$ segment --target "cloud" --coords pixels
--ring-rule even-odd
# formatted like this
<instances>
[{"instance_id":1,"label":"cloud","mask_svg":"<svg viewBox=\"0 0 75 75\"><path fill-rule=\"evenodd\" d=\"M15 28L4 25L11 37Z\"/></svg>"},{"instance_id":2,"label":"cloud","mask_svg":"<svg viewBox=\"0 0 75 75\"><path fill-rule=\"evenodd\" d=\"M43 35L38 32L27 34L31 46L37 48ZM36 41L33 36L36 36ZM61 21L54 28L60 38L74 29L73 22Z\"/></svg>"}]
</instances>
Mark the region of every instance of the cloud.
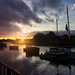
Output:
<instances>
[{"instance_id":1,"label":"cloud","mask_svg":"<svg viewBox=\"0 0 75 75\"><path fill-rule=\"evenodd\" d=\"M42 21L42 20L38 18L36 14L33 14L33 13L29 7L24 1L25 0L0 0L0 31L3 31L1 30L6 31L15 31L13 30L20 31L21 30L18 25L15 24L16 22L21 23L24 25L30 25L31 26L30 20L31 21L32 20L37 23L41 23Z\"/></svg>"},{"instance_id":2,"label":"cloud","mask_svg":"<svg viewBox=\"0 0 75 75\"><path fill-rule=\"evenodd\" d=\"M62 0L29 0L27 0L31 2L29 2L32 8L35 13L40 14L40 13L46 16L48 18L44 19L48 21L54 22L54 19L50 17L52 16L56 18L59 18L59 15L63 12L64 8L64 3L63 5Z\"/></svg>"},{"instance_id":3,"label":"cloud","mask_svg":"<svg viewBox=\"0 0 75 75\"><path fill-rule=\"evenodd\" d=\"M43 8L53 8L53 9L60 9L59 11L63 8L61 6L63 6L62 1L60 0L57 1L56 0L31 0L33 5L33 9L36 11L36 10L38 10ZM60 6L60 7L59 6ZM40 7L40 8L39 8Z\"/></svg>"},{"instance_id":4,"label":"cloud","mask_svg":"<svg viewBox=\"0 0 75 75\"><path fill-rule=\"evenodd\" d=\"M54 22L54 18L59 18L59 16L62 12L64 10L64 6L61 0L56 0L58 1L54 0L0 0L0 33L1 31L0 35L1 34L3 33L3 35L6 31L10 33L14 31L21 31L22 29L17 25L15 24L18 23L20 24L32 26L33 24L30 22L34 21L35 23L50 22ZM44 19L42 16L43 14L45 17Z\"/></svg>"},{"instance_id":5,"label":"cloud","mask_svg":"<svg viewBox=\"0 0 75 75\"><path fill-rule=\"evenodd\" d=\"M11 35L15 33L15 31L20 32L21 30L18 26L13 24L9 22L0 22L0 35L7 35L7 36L11 34Z\"/></svg>"},{"instance_id":6,"label":"cloud","mask_svg":"<svg viewBox=\"0 0 75 75\"><path fill-rule=\"evenodd\" d=\"M75 4L73 4L72 10L74 10L75 8Z\"/></svg>"}]
</instances>

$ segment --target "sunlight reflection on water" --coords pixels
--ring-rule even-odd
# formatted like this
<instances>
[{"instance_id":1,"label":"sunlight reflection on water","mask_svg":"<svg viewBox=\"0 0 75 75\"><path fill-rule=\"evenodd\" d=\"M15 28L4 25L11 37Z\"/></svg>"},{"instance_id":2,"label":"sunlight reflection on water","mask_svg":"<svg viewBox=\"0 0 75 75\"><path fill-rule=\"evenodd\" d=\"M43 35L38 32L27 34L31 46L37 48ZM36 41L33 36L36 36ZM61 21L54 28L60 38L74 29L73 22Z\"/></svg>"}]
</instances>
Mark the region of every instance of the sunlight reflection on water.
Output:
<instances>
[{"instance_id":1,"label":"sunlight reflection on water","mask_svg":"<svg viewBox=\"0 0 75 75\"><path fill-rule=\"evenodd\" d=\"M22 75L43 75L41 74L46 75L75 75L75 65L70 65L72 64L67 65L69 64L65 65L56 63L54 65L54 63L50 61L51 62L44 60L42 60L38 57L29 57L31 58L26 57L26 55L24 51L23 53L23 48L27 47L25 46L27 45L18 45L19 47L19 51L10 51L9 48L9 45L14 45L10 43L6 44L8 45L7 49L6 47L3 51L0 51L0 61L6 63L12 67L18 70L22 73L24 74ZM50 47L45 46L47 47L41 46L40 47L38 46L40 49L40 54L42 52L43 53L47 50L51 49L50 48Z\"/></svg>"}]
</instances>

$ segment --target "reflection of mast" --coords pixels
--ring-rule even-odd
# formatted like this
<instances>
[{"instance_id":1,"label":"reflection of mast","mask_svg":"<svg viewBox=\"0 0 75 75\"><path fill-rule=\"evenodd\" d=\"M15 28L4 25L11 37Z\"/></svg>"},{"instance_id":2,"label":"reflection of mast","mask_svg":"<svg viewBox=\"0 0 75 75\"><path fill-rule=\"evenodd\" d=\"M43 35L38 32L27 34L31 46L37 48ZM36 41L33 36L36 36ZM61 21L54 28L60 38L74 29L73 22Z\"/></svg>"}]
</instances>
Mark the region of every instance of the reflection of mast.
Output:
<instances>
[{"instance_id":1,"label":"reflection of mast","mask_svg":"<svg viewBox=\"0 0 75 75\"><path fill-rule=\"evenodd\" d=\"M59 75L59 65L56 65L57 73L56 75Z\"/></svg>"},{"instance_id":2,"label":"reflection of mast","mask_svg":"<svg viewBox=\"0 0 75 75\"><path fill-rule=\"evenodd\" d=\"M69 64L69 75L71 75L71 64Z\"/></svg>"},{"instance_id":3,"label":"reflection of mast","mask_svg":"<svg viewBox=\"0 0 75 75\"><path fill-rule=\"evenodd\" d=\"M69 38L69 42L70 40L70 30L69 19L68 9L68 5L67 7L67 18L68 28Z\"/></svg>"},{"instance_id":4,"label":"reflection of mast","mask_svg":"<svg viewBox=\"0 0 75 75\"><path fill-rule=\"evenodd\" d=\"M59 71L57 67L57 75L59 75Z\"/></svg>"}]
</instances>

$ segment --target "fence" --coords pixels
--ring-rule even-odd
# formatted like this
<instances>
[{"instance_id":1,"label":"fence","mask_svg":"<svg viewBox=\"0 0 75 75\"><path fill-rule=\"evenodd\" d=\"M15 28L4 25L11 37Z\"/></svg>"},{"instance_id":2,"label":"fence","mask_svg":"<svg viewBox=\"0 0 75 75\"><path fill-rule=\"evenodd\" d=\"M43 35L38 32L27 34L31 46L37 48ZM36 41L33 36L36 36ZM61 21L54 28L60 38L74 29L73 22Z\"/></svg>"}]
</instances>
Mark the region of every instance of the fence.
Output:
<instances>
[{"instance_id":1,"label":"fence","mask_svg":"<svg viewBox=\"0 0 75 75\"><path fill-rule=\"evenodd\" d=\"M23 75L21 73L7 65L3 63L0 63L0 75Z\"/></svg>"}]
</instances>

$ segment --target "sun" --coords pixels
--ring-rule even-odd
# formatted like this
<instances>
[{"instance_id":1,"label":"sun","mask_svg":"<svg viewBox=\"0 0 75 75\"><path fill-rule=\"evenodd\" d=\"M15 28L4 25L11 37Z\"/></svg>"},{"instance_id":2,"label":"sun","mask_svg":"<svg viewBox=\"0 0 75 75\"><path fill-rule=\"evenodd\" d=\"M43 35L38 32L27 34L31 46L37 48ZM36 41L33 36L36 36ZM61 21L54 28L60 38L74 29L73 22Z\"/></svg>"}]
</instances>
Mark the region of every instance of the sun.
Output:
<instances>
[{"instance_id":1,"label":"sun","mask_svg":"<svg viewBox=\"0 0 75 75\"><path fill-rule=\"evenodd\" d=\"M20 44L24 44L25 43L25 39L27 38L24 37L19 37L20 40L17 42Z\"/></svg>"},{"instance_id":2,"label":"sun","mask_svg":"<svg viewBox=\"0 0 75 75\"><path fill-rule=\"evenodd\" d=\"M20 37L21 40L27 39L24 37Z\"/></svg>"}]
</instances>

